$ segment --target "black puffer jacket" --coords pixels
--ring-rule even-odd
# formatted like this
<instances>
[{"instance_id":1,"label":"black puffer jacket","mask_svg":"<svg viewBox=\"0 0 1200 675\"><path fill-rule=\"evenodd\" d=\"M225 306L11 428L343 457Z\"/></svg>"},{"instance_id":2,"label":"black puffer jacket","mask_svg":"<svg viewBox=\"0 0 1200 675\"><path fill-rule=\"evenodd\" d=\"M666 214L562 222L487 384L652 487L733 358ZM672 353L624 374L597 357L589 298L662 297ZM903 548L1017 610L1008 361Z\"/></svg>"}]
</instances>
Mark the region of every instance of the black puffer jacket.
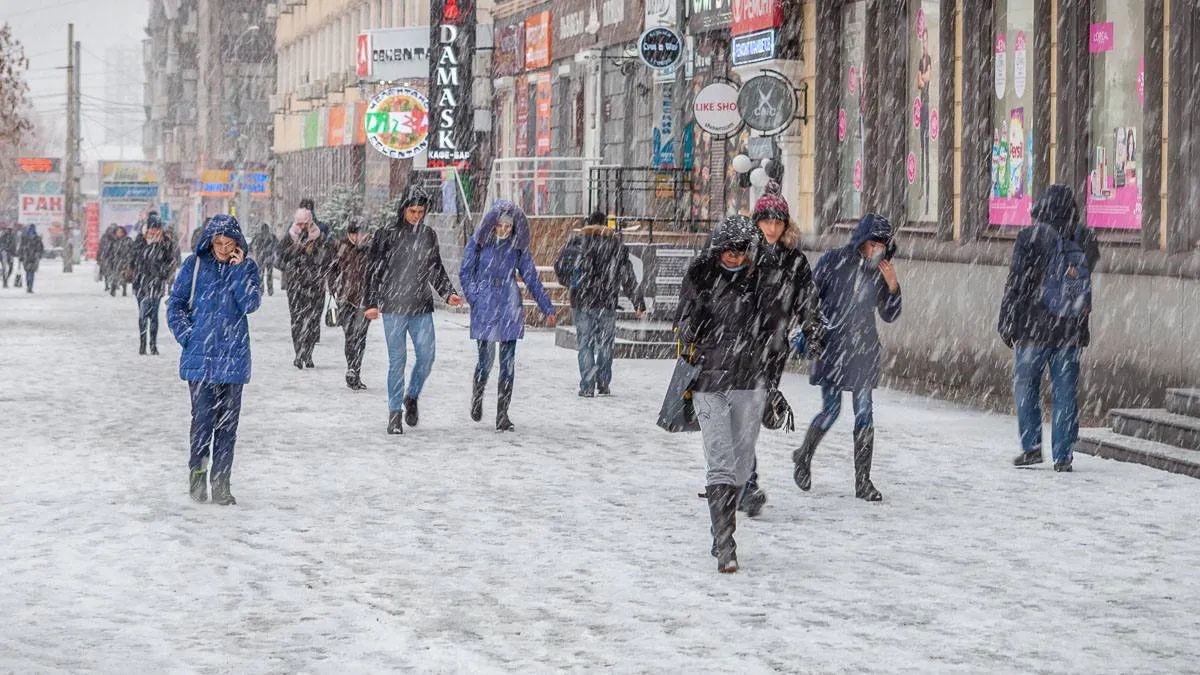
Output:
<instances>
[{"instance_id":1,"label":"black puffer jacket","mask_svg":"<svg viewBox=\"0 0 1200 675\"><path fill-rule=\"evenodd\" d=\"M719 254L710 249L693 261L686 272L681 293L678 326L679 337L686 356L703 368L693 388L697 391L753 390L767 385L769 379L767 342L771 335L772 324L769 306L774 300L773 293L763 285L764 278L776 272L771 259L764 259L758 264L750 264L736 272L721 267Z\"/></svg>"},{"instance_id":2,"label":"black puffer jacket","mask_svg":"<svg viewBox=\"0 0 1200 675\"><path fill-rule=\"evenodd\" d=\"M622 293L631 299L636 311L645 311L645 302L639 287L627 247L617 237L613 230L599 225L588 225L570 239L561 251L554 264L554 269L560 285L568 288L571 307L577 309L616 309L619 297Z\"/></svg>"}]
</instances>

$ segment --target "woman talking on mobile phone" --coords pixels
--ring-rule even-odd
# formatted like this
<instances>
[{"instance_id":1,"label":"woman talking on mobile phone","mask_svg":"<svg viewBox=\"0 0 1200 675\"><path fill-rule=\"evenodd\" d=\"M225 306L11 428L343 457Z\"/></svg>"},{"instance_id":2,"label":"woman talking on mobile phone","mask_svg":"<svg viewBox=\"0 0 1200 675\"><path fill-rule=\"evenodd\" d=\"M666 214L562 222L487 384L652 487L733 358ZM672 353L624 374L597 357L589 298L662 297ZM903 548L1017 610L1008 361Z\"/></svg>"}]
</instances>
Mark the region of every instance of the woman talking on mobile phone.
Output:
<instances>
[{"instance_id":1,"label":"woman talking on mobile phone","mask_svg":"<svg viewBox=\"0 0 1200 675\"><path fill-rule=\"evenodd\" d=\"M237 503L230 491L230 477L241 405L242 387L250 380L251 362L248 315L258 309L261 299L261 284L255 262L245 257L247 244L235 217L220 214L209 220L196 244L194 254L183 263L171 291L167 307L168 325L181 347L180 377L189 384L192 415L190 435L189 483L191 498L200 503L208 500L208 474L204 467L204 456L210 453L213 504L230 505Z\"/></svg>"}]
</instances>

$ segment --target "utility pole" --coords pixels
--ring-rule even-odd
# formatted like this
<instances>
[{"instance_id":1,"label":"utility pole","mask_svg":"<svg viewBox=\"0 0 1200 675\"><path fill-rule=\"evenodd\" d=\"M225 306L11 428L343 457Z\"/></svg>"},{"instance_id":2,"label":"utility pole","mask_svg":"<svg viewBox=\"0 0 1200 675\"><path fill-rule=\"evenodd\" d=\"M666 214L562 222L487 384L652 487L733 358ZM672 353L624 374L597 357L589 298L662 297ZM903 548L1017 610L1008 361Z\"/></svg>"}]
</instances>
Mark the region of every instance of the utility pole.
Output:
<instances>
[{"instance_id":1,"label":"utility pole","mask_svg":"<svg viewBox=\"0 0 1200 675\"><path fill-rule=\"evenodd\" d=\"M63 232L64 237L63 256L63 273L73 272L73 247L71 243L73 221L76 213L77 192L78 136L78 106L79 96L77 70L78 44L74 39L74 26L72 22L68 26L67 105L67 137L63 160L64 164L64 197Z\"/></svg>"}]
</instances>

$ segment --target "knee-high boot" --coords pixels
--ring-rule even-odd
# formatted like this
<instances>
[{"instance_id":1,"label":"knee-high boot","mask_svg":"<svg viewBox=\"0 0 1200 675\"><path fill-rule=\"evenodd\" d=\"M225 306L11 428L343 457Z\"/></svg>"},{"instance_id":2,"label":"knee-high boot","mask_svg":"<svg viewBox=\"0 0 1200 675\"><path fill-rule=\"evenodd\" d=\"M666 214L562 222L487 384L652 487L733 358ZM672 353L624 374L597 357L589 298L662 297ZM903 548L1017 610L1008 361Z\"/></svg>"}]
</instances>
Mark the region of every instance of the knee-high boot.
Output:
<instances>
[{"instance_id":1,"label":"knee-high boot","mask_svg":"<svg viewBox=\"0 0 1200 675\"><path fill-rule=\"evenodd\" d=\"M854 431L854 440L855 497L869 501L882 501L882 495L875 487L870 478L870 474L873 456L874 436L874 431L872 427Z\"/></svg>"},{"instance_id":2,"label":"knee-high boot","mask_svg":"<svg viewBox=\"0 0 1200 675\"><path fill-rule=\"evenodd\" d=\"M824 430L819 429L816 425L811 425L807 431L802 445L793 452L794 472L794 479L799 488L806 491L811 490L811 462L816 449L825 434Z\"/></svg>"},{"instance_id":3,"label":"knee-high boot","mask_svg":"<svg viewBox=\"0 0 1200 675\"><path fill-rule=\"evenodd\" d=\"M737 498L740 488L732 485L709 485L706 489L712 527L713 545L710 553L718 559L718 572L729 573L738 571L738 564L736 556L736 544L733 537L736 527Z\"/></svg>"}]
</instances>

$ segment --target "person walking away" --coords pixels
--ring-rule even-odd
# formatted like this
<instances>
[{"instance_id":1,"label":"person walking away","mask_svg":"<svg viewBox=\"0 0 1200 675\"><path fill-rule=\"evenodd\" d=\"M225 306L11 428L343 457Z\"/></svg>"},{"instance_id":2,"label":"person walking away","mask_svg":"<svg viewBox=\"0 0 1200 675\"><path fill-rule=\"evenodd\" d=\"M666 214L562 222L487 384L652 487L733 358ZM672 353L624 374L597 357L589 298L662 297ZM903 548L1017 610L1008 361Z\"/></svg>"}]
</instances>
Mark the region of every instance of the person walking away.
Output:
<instances>
[{"instance_id":1,"label":"person walking away","mask_svg":"<svg viewBox=\"0 0 1200 675\"><path fill-rule=\"evenodd\" d=\"M1081 351L1090 344L1090 316L1092 309L1092 275L1100 256L1098 240L1093 231L1081 222L1073 191L1067 186L1059 184L1048 187L1033 207L1034 225L1021 231L1016 239L997 326L1004 344L1015 350L1014 391L1022 452L1012 462L1019 467L1043 463L1041 388L1043 372L1049 366L1052 389L1052 465L1056 472L1072 472L1073 448L1078 439L1078 385Z\"/></svg>"},{"instance_id":2,"label":"person walking away","mask_svg":"<svg viewBox=\"0 0 1200 675\"><path fill-rule=\"evenodd\" d=\"M273 275L277 251L279 243L272 233L267 223L262 223L259 232L253 238L251 242L251 255L255 260L260 272L260 282L265 280L265 286L268 296L273 295Z\"/></svg>"},{"instance_id":3,"label":"person walking away","mask_svg":"<svg viewBox=\"0 0 1200 675\"><path fill-rule=\"evenodd\" d=\"M0 226L0 277L2 277L4 288L8 288L10 279L12 275L16 260L18 235L15 229L11 228L6 225Z\"/></svg>"},{"instance_id":4,"label":"person walking away","mask_svg":"<svg viewBox=\"0 0 1200 675\"><path fill-rule=\"evenodd\" d=\"M763 270L762 282L767 302L764 317L769 321L766 359L768 392L778 390L791 352L789 337L795 328L799 328L811 356L819 353L822 343L819 305L810 267L800 247L800 230L791 219L789 205L780 194L780 185L772 180L755 205L752 218L764 238L757 265ZM739 506L750 517L757 517L768 499L758 483L757 461L744 487ZM764 264L768 258L773 260L773 264Z\"/></svg>"},{"instance_id":5,"label":"person walking away","mask_svg":"<svg viewBox=\"0 0 1200 675\"><path fill-rule=\"evenodd\" d=\"M418 400L434 363L436 352L436 338L432 316L434 305L431 289L452 306L462 305L462 299L456 292L442 262L437 234L424 221L430 196L419 188L410 188L398 206L396 220L374 234L370 248L368 276L364 316L373 322L382 316L389 359L387 382L389 413L387 434L402 434L404 424L414 428L419 422ZM406 387L407 342L411 338L416 362Z\"/></svg>"},{"instance_id":6,"label":"person walking away","mask_svg":"<svg viewBox=\"0 0 1200 675\"><path fill-rule=\"evenodd\" d=\"M645 311L645 302L639 287L627 247L618 238L615 231L605 226L606 217L601 211L590 215L582 229L566 243L555 261L554 270L560 284L568 289L578 342L578 363L580 374L579 397L607 396L611 394L612 365L616 331L616 317L619 295L623 292L633 303L636 318L640 319Z\"/></svg>"},{"instance_id":7,"label":"person walking away","mask_svg":"<svg viewBox=\"0 0 1200 675\"><path fill-rule=\"evenodd\" d=\"M842 392L851 392L855 417L853 440L856 497L868 501L882 501L882 496L872 483L870 476L874 450L873 391L879 384L881 347L876 326L876 313L887 324L896 321L902 312L901 291L892 258L896 251L893 226L884 217L870 212L861 219L846 246L826 252L816 264L814 279L822 313L827 323L826 345L810 374L810 383L822 388L823 409L813 420L800 447L793 454L795 483L804 491L811 490L811 462L819 443L840 415Z\"/></svg>"},{"instance_id":8,"label":"person walking away","mask_svg":"<svg viewBox=\"0 0 1200 675\"><path fill-rule=\"evenodd\" d=\"M352 221L347 226L345 238L339 243L328 275L331 294L337 299L338 315L345 336L345 353L347 365L346 380L347 386L353 390L367 389L361 379L361 368L370 323L365 314L365 298L370 259L370 237L358 221Z\"/></svg>"},{"instance_id":9,"label":"person walking away","mask_svg":"<svg viewBox=\"0 0 1200 675\"><path fill-rule=\"evenodd\" d=\"M35 225L29 225L20 241L18 254L24 270L26 293L34 293L35 276L44 252L44 244L40 235L37 230Z\"/></svg>"},{"instance_id":10,"label":"person walking away","mask_svg":"<svg viewBox=\"0 0 1200 675\"><path fill-rule=\"evenodd\" d=\"M190 433L189 490L192 500L207 502L209 476L203 465L206 454L211 461L212 502L219 505L237 504L230 487L234 452L242 402L242 388L251 378L251 354L248 315L258 309L261 301L261 288L255 262L245 258L247 243L235 218L226 214L210 218L196 244L195 253L184 262L171 290L167 305L167 319L170 330L182 349L179 373L189 386L192 413Z\"/></svg>"},{"instance_id":11,"label":"person walking away","mask_svg":"<svg viewBox=\"0 0 1200 675\"><path fill-rule=\"evenodd\" d=\"M470 307L471 319L470 337L477 342L478 360L473 379L470 417L475 421L482 420L482 399L498 347L500 357L496 427L498 431L511 431L515 428L508 415L514 387L516 342L524 336L525 315L522 297L515 278L518 273L552 328L555 324L555 311L552 302L541 283L530 251L531 231L527 217L514 203L498 199L485 215L465 250L460 270L460 281Z\"/></svg>"},{"instance_id":12,"label":"person walking away","mask_svg":"<svg viewBox=\"0 0 1200 675\"><path fill-rule=\"evenodd\" d=\"M147 220L146 231L131 256L132 285L135 298L138 304L139 354L158 355L157 338L159 319L159 306L166 291L167 284L174 270L174 259L171 244L164 234L161 222L156 217Z\"/></svg>"},{"instance_id":13,"label":"person walking away","mask_svg":"<svg viewBox=\"0 0 1200 675\"><path fill-rule=\"evenodd\" d=\"M319 337L322 310L324 308L326 279L332 256L331 244L314 222L310 211L306 209L297 209L288 236L278 246L278 259L281 266L287 270L287 293L295 358L293 364L297 369L314 368L312 354Z\"/></svg>"},{"instance_id":14,"label":"person walking away","mask_svg":"<svg viewBox=\"0 0 1200 675\"><path fill-rule=\"evenodd\" d=\"M128 275L133 247L133 241L129 238L125 227L119 226L114 230L114 237L108 248L108 285L110 296L115 297L118 287L121 291L122 297L127 297L130 276Z\"/></svg>"},{"instance_id":15,"label":"person walking away","mask_svg":"<svg viewBox=\"0 0 1200 675\"><path fill-rule=\"evenodd\" d=\"M713 540L711 554L718 559L718 572L727 573L738 571L734 536L739 495L751 475L766 399L765 351L768 334L764 309L772 299L763 294L762 276L767 270L756 264L761 235L751 220L743 216L731 216L718 226L707 249L691 262L685 274L680 297L677 329L683 355L700 369L691 389L707 465L706 489Z\"/></svg>"},{"instance_id":16,"label":"person walking away","mask_svg":"<svg viewBox=\"0 0 1200 675\"><path fill-rule=\"evenodd\" d=\"M118 226L113 222L106 230L100 240L97 253L97 263L98 273L104 284L104 292L110 292L110 271L109 273L111 255L112 243L116 236L115 232Z\"/></svg>"}]
</instances>

